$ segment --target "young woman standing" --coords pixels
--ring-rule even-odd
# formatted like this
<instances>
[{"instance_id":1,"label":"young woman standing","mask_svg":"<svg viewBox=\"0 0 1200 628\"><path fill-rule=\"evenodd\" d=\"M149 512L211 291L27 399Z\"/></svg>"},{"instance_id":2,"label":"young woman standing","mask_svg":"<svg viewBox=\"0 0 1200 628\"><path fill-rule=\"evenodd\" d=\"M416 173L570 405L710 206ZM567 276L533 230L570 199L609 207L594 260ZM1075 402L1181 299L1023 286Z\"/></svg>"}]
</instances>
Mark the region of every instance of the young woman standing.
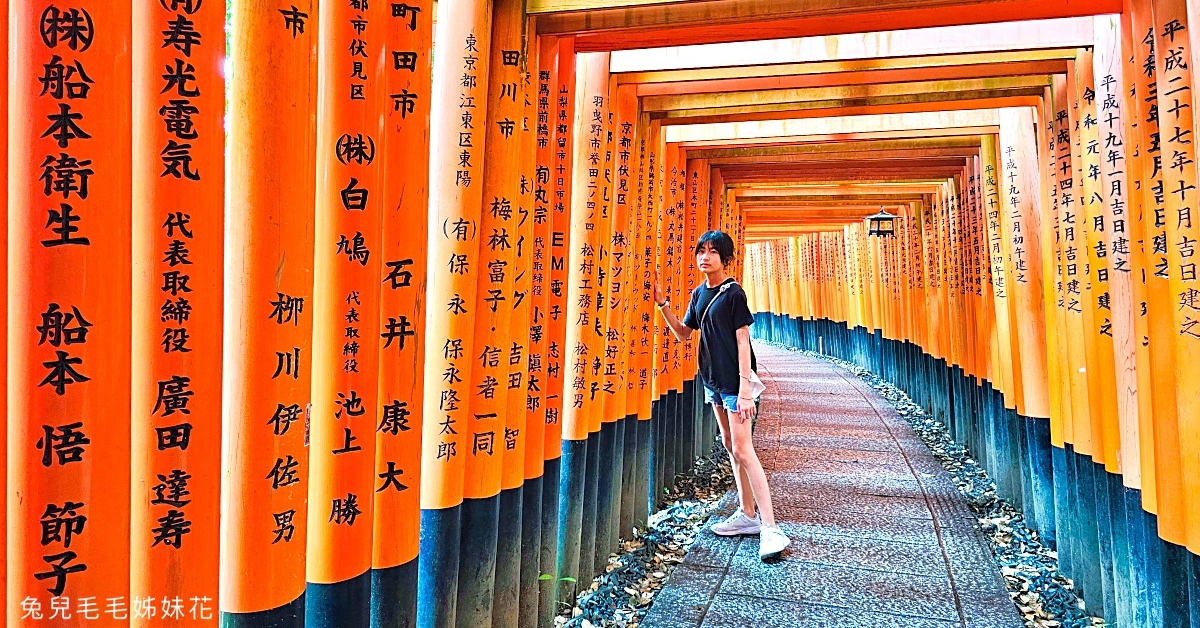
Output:
<instances>
[{"instance_id":1,"label":"young woman standing","mask_svg":"<svg viewBox=\"0 0 1200 628\"><path fill-rule=\"evenodd\" d=\"M791 541L776 525L767 479L753 446L752 421L756 412L751 376L755 367L748 326L754 323L743 288L725 271L734 258L732 237L721 231L709 231L702 235L695 247L696 264L707 280L693 290L684 318L680 321L671 310L660 286L656 285L654 291L655 302L673 333L682 342L698 329L701 333L699 348L699 374L705 389L706 403L712 404L720 429L724 446L730 454L740 505L732 516L712 526L713 533L721 536L760 535L760 558L766 560L779 556Z\"/></svg>"}]
</instances>

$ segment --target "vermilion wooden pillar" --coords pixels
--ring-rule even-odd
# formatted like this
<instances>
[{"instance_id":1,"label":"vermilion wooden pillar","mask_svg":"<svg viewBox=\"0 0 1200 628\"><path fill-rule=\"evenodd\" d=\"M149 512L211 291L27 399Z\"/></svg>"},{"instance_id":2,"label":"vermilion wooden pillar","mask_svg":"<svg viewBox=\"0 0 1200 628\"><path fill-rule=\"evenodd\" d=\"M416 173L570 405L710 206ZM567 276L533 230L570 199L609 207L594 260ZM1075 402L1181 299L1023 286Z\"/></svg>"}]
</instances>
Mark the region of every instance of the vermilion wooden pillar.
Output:
<instances>
[{"instance_id":1,"label":"vermilion wooden pillar","mask_svg":"<svg viewBox=\"0 0 1200 628\"><path fill-rule=\"evenodd\" d=\"M1131 264L1132 248L1130 244L1131 223L1139 218L1129 212L1128 171L1132 169L1126 154L1126 136L1122 103L1126 86L1130 85L1132 77L1124 77L1124 61L1132 57L1131 44L1126 42L1123 47L1118 18L1095 19L1096 45L1094 56L1094 73L1097 140L1101 188L1105 200L1103 214L1106 228L1103 241L1108 261L1110 308L1119 427L1120 471L1125 487L1142 489L1142 465L1139 433L1137 364L1136 349L1138 341L1135 323L1140 308L1134 298L1134 282L1142 281Z\"/></svg>"},{"instance_id":2,"label":"vermilion wooden pillar","mask_svg":"<svg viewBox=\"0 0 1200 628\"><path fill-rule=\"evenodd\" d=\"M591 168L596 167L598 172L595 184L589 184L587 205L596 217L597 241L595 283L591 298L592 318L589 331L589 343L592 349L588 367L587 400L589 439L596 447L595 470L588 472L588 492L594 495L594 500L585 501L585 517L584 538L591 537L594 542L580 548L591 552L591 575L603 573L610 551L608 538L614 502L612 470L615 457L615 418L607 414L606 397L608 339L608 321L612 312L607 295L610 288L612 248L611 239L613 212L612 203L613 131L612 80L609 76L599 91L599 100L593 95L587 109L590 113L585 133L588 137L587 164L591 175ZM597 123L595 107L604 107ZM588 565L581 560L581 571ZM594 516L589 517L592 508L596 508Z\"/></svg>"},{"instance_id":3,"label":"vermilion wooden pillar","mask_svg":"<svg viewBox=\"0 0 1200 628\"><path fill-rule=\"evenodd\" d=\"M482 202L474 270L455 266L458 261L451 257L448 268L452 275L474 271L478 283L471 309L474 326L470 376L463 378L469 406L464 434L465 474L457 621L459 628L492 623L502 468L510 440L506 433L509 360L514 335L512 313L518 223L521 217L519 153L523 112L521 32L525 22L522 3L515 0L494 0L492 10L486 112L479 132L487 147L486 159L482 156Z\"/></svg>"},{"instance_id":4,"label":"vermilion wooden pillar","mask_svg":"<svg viewBox=\"0 0 1200 628\"><path fill-rule=\"evenodd\" d=\"M380 323L378 412L375 430L376 441L371 609L371 628L402 628L415 623L420 512L420 463L423 416L425 333L427 258L429 159L429 129L433 20L431 0L410 0L403 9L391 11L385 21L388 39L384 74L389 101L379 150L385 174L381 182L382 227L379 319Z\"/></svg>"},{"instance_id":5,"label":"vermilion wooden pillar","mask_svg":"<svg viewBox=\"0 0 1200 628\"><path fill-rule=\"evenodd\" d=\"M4 417L5 428L0 430L0 486L4 487L3 497L0 506L7 506L8 453L7 449L8 435L7 384L0 391L0 416ZM7 295L8 279L8 209L0 220L0 249L3 257L0 261L0 294ZM0 130L0 186L0 195L8 201L8 128L6 123ZM5 18L0 25L0 66L7 76L9 68L8 46L9 22ZM0 571L0 604L7 610L7 541L0 549L0 565L5 565ZM6 331L0 338L0 379L7 383L8 376L8 335ZM9 109L8 82L4 81L0 88L0 120L7 120ZM6 295L0 304L0 322L7 331L8 321L8 303ZM8 16L8 0L0 0L0 14Z\"/></svg>"},{"instance_id":6,"label":"vermilion wooden pillar","mask_svg":"<svg viewBox=\"0 0 1200 628\"><path fill-rule=\"evenodd\" d=\"M9 73L8 198L8 446L8 512L7 613L9 626L86 625L84 614L71 612L71 620L51 619L50 598L94 598L93 616L115 626L127 625L132 612L129 599L130 409L130 173L131 15L128 3L88 1L65 5L32 0L10 6L7 30L12 39ZM63 80L38 81L48 73Z\"/></svg>"},{"instance_id":7,"label":"vermilion wooden pillar","mask_svg":"<svg viewBox=\"0 0 1200 628\"><path fill-rule=\"evenodd\" d=\"M1156 93L1158 76L1154 60L1155 22L1152 3L1132 2L1129 13L1132 31L1133 53L1140 70L1136 75L1134 91L1144 97L1132 99L1145 157L1141 190L1144 217L1142 237L1144 241L1147 313L1147 347L1151 373L1150 386L1154 420L1154 439L1158 535L1177 546L1187 543L1186 497L1183 486L1177 395L1173 381L1176 365L1175 346L1177 331L1174 322L1174 302L1168 278L1170 263L1167 253L1170 243L1166 229L1165 183L1162 164L1162 131L1156 101L1149 100L1149 94ZM1155 139L1158 145L1157 150L1150 150Z\"/></svg>"},{"instance_id":8,"label":"vermilion wooden pillar","mask_svg":"<svg viewBox=\"0 0 1200 628\"><path fill-rule=\"evenodd\" d=\"M539 617L539 627L550 626L559 607L558 588L561 576L559 551L564 532L560 526L559 500L564 450L562 413L565 396L566 367L565 340L567 321L567 261L571 240L570 218L572 158L574 137L573 118L576 94L574 38L558 39L550 85L552 105L549 118L552 129L552 157L550 175L553 187L551 194L551 223L548 250L550 291L547 308L547 325L545 418L546 430L544 437L545 472L543 483L543 522L542 571L556 575L541 590Z\"/></svg>"},{"instance_id":9,"label":"vermilion wooden pillar","mask_svg":"<svg viewBox=\"0 0 1200 628\"><path fill-rule=\"evenodd\" d=\"M399 477L376 477L375 435L379 408L379 350L382 334L393 340L397 329L380 329L379 311L382 238L383 144L387 54L385 46L389 7L380 2L355 7L348 3L320 3L317 110L312 371L312 401L310 427L309 533L307 543L306 627L339 626L349 628L369 626L374 493L379 486L392 491Z\"/></svg>"},{"instance_id":10,"label":"vermilion wooden pillar","mask_svg":"<svg viewBox=\"0 0 1200 628\"><path fill-rule=\"evenodd\" d=\"M629 85L616 88L612 105L614 109L614 161L612 193L613 227L610 239L611 255L609 304L612 308L608 325L610 339L606 359L611 361L612 376L606 375L606 387L613 389L606 400L606 415L613 416L619 422L616 443L620 464L614 471L615 514L610 532L613 545L623 536L631 539L634 486L633 476L636 459L637 416L635 407L630 403L635 397L629 390L629 366L634 337L631 327L636 324L632 314L635 295L641 288L636 275L637 235L640 227L636 192L637 160L635 143L637 112L636 86Z\"/></svg>"},{"instance_id":11,"label":"vermilion wooden pillar","mask_svg":"<svg viewBox=\"0 0 1200 628\"><path fill-rule=\"evenodd\" d=\"M1200 218L1197 214L1195 188L1197 181L1194 122L1193 68L1177 59L1191 59L1189 35L1185 30L1197 26L1188 22L1186 2L1182 0L1154 0L1153 19L1159 131L1163 154L1161 169L1166 219L1169 301L1160 305L1169 308L1174 314L1175 350L1174 382L1176 386L1179 445L1186 517L1186 545L1194 553L1200 551L1200 464L1190 453L1200 448L1200 413L1194 405L1200 390L1200 373L1190 366L1200 362L1200 278L1197 274L1196 243L1200 233Z\"/></svg>"},{"instance_id":12,"label":"vermilion wooden pillar","mask_svg":"<svg viewBox=\"0 0 1200 628\"><path fill-rule=\"evenodd\" d=\"M580 136L575 139L569 183L571 194L569 210L571 244L566 263L568 275L563 288L567 296L565 305L566 331L563 346L564 394L562 420L563 455L559 494L559 603L572 603L580 583L589 580L594 552L594 500L591 520L584 514L589 504L585 491L590 479L588 471L595 471L594 463L590 465L589 411L592 406L588 387L593 359L598 357L594 337L595 312L593 301L597 286L601 221L593 192L598 184L600 164L590 161L590 154L599 151L595 138L603 147L603 132L596 138L592 131L598 124L602 130L608 82L608 56L605 52L579 56L576 80L577 100L569 123ZM587 538L587 529L592 530L592 539Z\"/></svg>"},{"instance_id":13,"label":"vermilion wooden pillar","mask_svg":"<svg viewBox=\"0 0 1200 628\"><path fill-rule=\"evenodd\" d=\"M225 14L221 5L184 2L135 5L133 16L133 201L132 400L131 599L165 600L208 597L204 613L133 614L132 625L211 626L217 622L220 529L223 286L224 246L224 82L222 74ZM178 447L164 443L164 435L179 431ZM177 67L184 71L182 80L162 70Z\"/></svg>"},{"instance_id":14,"label":"vermilion wooden pillar","mask_svg":"<svg viewBox=\"0 0 1200 628\"><path fill-rule=\"evenodd\" d=\"M513 271L512 310L513 332L507 356L506 385L509 389L505 433L506 454L501 477L501 518L497 549L498 563L496 605L493 626L521 626L522 611L529 617L525 625L535 625L537 590L541 572L538 557L541 541L541 465L532 465L528 450L534 450L539 463L543 455L544 421L529 421L529 401L537 395L529 390L531 370L534 240L536 227L535 212L537 85L535 78L538 59L537 38L533 36L532 19L526 17L526 37L522 40L521 109L519 160L519 201ZM536 469L536 480L527 483L527 472Z\"/></svg>"},{"instance_id":15,"label":"vermilion wooden pillar","mask_svg":"<svg viewBox=\"0 0 1200 628\"><path fill-rule=\"evenodd\" d=\"M460 105L432 110L430 126L430 200L429 276L425 327L428 350L424 363L424 378L430 385L424 400L421 464L421 561L419 565L417 626L439 628L455 625L457 612L464 471L475 438L469 433L472 371L477 355L473 341L477 313L475 296L480 272L476 264L481 242L487 241L480 224L483 198L486 130L480 124L488 119L491 18L491 0L458 0L440 5L435 40L440 43L435 61L431 100Z\"/></svg>"},{"instance_id":16,"label":"vermilion wooden pillar","mask_svg":"<svg viewBox=\"0 0 1200 628\"><path fill-rule=\"evenodd\" d=\"M303 626L309 449L305 447L312 366L315 95L317 39L317 8L315 2L299 2L285 9L243 3L232 6L229 145L230 177L226 259L233 278L225 285L229 308L224 347L226 436L235 445L225 451L222 495L221 622L230 626ZM275 60L272 73L257 71L262 56L269 49Z\"/></svg>"},{"instance_id":17,"label":"vermilion wooden pillar","mask_svg":"<svg viewBox=\"0 0 1200 628\"><path fill-rule=\"evenodd\" d=\"M1063 286L1063 323L1066 339L1063 357L1071 367L1067 369L1071 406L1066 410L1064 423L1067 438L1080 453L1090 454L1092 450L1088 427L1090 419L1085 351L1083 333L1083 306L1088 305L1083 294L1083 264L1080 260L1082 236L1079 224L1079 200L1074 188L1076 171L1072 157L1070 94L1073 90L1073 76L1069 78L1058 77L1054 79L1054 107L1055 133L1059 138L1055 145L1058 180L1058 221L1060 233L1061 279ZM1071 184L1061 183L1070 180Z\"/></svg>"},{"instance_id":18,"label":"vermilion wooden pillar","mask_svg":"<svg viewBox=\"0 0 1200 628\"><path fill-rule=\"evenodd\" d=\"M632 323L634 338L631 348L629 379L630 393L634 400L631 409L637 420L636 456L634 470L632 526L642 529L648 516L652 478L651 450L653 445L652 415L654 318L653 287L655 275L650 256L653 252L655 219L649 197L649 162L651 153L648 149L648 116L634 110L635 129L634 140L635 167L630 169L638 211L637 238L634 245L636 269L630 280L636 282L639 291L633 301L635 314Z\"/></svg>"},{"instance_id":19,"label":"vermilion wooden pillar","mask_svg":"<svg viewBox=\"0 0 1200 628\"><path fill-rule=\"evenodd\" d=\"M531 482L537 477L541 483L540 508L540 538L534 570L538 573L537 598L533 608L529 610L530 596L522 593L521 622L542 627L553 617L556 589L557 509L559 438L557 415L551 416L551 397L562 397L552 389L552 370L560 372L551 356L551 324L562 316L551 317L553 249L551 245L557 216L555 167L558 54L558 39L551 37L539 37L537 46L536 102L534 200L533 205L535 228L533 243L528 390L530 395L526 426L541 431L541 446L533 445L534 436L528 435L526 470L527 494L532 492ZM550 578L542 579L542 574L550 574Z\"/></svg>"},{"instance_id":20,"label":"vermilion wooden pillar","mask_svg":"<svg viewBox=\"0 0 1200 628\"><path fill-rule=\"evenodd\" d=\"M1124 93L1118 101L1124 129L1123 137L1126 143L1119 152L1125 160L1128 237L1131 241L1145 237L1146 206L1143 188L1149 177L1145 152L1142 147L1148 138L1144 135L1138 96L1142 77L1141 66L1137 58L1139 45L1133 40L1132 7L1127 1L1119 21L1119 48L1124 56L1119 86L1124 87ZM1141 469L1142 508L1150 513L1158 514L1157 478L1156 469L1154 399L1149 344L1149 312L1140 306L1147 302L1147 268L1148 252L1144 246L1130 247L1129 261L1131 268L1133 333L1135 354L1138 429Z\"/></svg>"},{"instance_id":21,"label":"vermilion wooden pillar","mask_svg":"<svg viewBox=\"0 0 1200 628\"><path fill-rule=\"evenodd\" d=\"M1075 74L1077 83L1080 154L1079 174L1079 215L1082 221L1078 226L1085 237L1086 247L1080 250L1081 258L1086 261L1090 299L1085 305L1085 324L1089 315L1086 308L1090 308L1089 341L1095 357L1089 357L1089 388L1092 392L1093 438L1102 446L1093 452L1095 461L1104 463L1105 470L1111 473L1119 470L1117 455L1120 443L1111 311L1112 292L1109 277L1112 272L1105 242L1106 230L1104 211L1107 196L1100 179L1100 155L1097 128L1095 86L1091 51L1079 55Z\"/></svg>"}]
</instances>

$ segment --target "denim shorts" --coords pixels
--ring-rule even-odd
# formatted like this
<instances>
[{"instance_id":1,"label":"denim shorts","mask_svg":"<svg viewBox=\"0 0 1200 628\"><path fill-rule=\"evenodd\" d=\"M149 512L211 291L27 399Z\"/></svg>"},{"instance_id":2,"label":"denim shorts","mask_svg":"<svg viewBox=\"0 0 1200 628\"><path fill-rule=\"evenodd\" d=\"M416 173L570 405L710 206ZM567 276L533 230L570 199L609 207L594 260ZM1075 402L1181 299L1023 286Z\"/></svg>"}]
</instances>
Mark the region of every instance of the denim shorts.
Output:
<instances>
[{"instance_id":1,"label":"denim shorts","mask_svg":"<svg viewBox=\"0 0 1200 628\"><path fill-rule=\"evenodd\" d=\"M722 405L729 411L734 412L738 412L738 396L720 393ZM718 393L704 386L706 404L713 404Z\"/></svg>"}]
</instances>

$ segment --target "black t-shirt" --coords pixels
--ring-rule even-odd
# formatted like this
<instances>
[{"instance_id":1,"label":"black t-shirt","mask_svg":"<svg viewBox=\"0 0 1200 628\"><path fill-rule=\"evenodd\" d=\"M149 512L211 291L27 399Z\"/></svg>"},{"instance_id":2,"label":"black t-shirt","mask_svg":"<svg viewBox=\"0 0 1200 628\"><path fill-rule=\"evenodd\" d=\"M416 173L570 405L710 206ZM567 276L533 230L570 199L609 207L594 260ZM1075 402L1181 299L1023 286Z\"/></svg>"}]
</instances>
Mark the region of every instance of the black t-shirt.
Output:
<instances>
[{"instance_id":1,"label":"black t-shirt","mask_svg":"<svg viewBox=\"0 0 1200 628\"><path fill-rule=\"evenodd\" d=\"M699 376L709 389L726 395L735 395L739 393L740 380L736 334L737 329L753 324L754 320L749 309L745 292L735 280L730 278L716 287L709 287L706 281L693 290L683 324L701 332L699 347ZM751 349L751 367L756 370L755 358Z\"/></svg>"}]
</instances>

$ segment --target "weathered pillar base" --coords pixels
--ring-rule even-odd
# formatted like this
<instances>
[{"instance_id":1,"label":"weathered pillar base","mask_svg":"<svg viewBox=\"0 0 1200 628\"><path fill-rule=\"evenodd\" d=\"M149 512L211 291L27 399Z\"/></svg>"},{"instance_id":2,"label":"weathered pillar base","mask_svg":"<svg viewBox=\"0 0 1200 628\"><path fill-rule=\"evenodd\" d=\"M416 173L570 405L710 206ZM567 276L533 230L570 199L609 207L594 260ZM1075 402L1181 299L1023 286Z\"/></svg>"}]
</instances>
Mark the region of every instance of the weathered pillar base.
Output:
<instances>
[{"instance_id":1,"label":"weathered pillar base","mask_svg":"<svg viewBox=\"0 0 1200 628\"><path fill-rule=\"evenodd\" d=\"M443 628L454 625L457 607L462 519L462 505L441 509L422 509L421 514L420 539L420 556L418 565L417 628Z\"/></svg>"},{"instance_id":2,"label":"weathered pillar base","mask_svg":"<svg viewBox=\"0 0 1200 628\"><path fill-rule=\"evenodd\" d=\"M416 624L418 557L407 562L393 567L371 570L371 628L410 628Z\"/></svg>"}]
</instances>

